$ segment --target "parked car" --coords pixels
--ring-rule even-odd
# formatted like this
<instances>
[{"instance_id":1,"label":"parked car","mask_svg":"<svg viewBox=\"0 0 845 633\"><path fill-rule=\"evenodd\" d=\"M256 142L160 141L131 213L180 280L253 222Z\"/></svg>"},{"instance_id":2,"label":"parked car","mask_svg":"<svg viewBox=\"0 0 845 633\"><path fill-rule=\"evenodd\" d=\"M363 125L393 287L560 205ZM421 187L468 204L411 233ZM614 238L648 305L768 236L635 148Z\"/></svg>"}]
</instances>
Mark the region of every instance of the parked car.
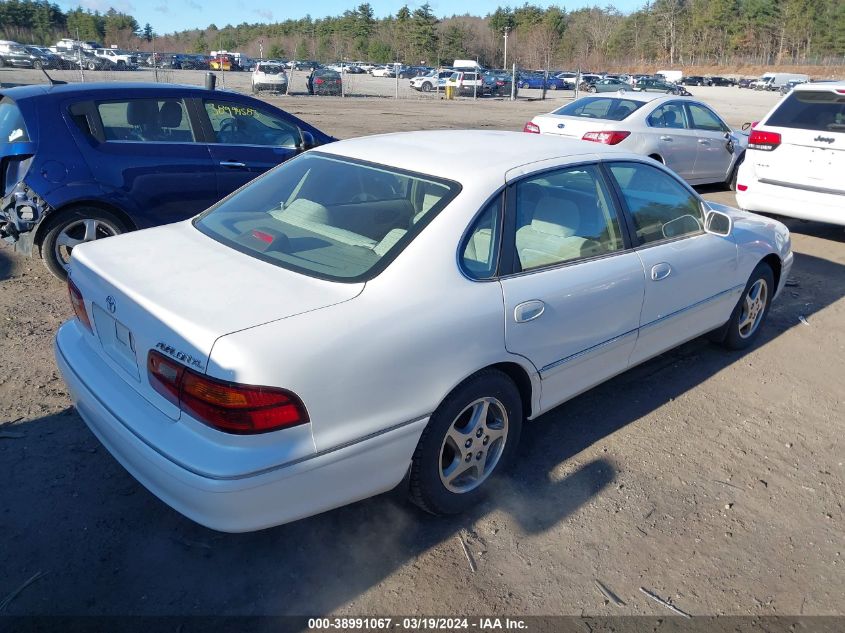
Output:
<instances>
[{"instance_id":1,"label":"parked car","mask_svg":"<svg viewBox=\"0 0 845 633\"><path fill-rule=\"evenodd\" d=\"M227 71L240 71L242 69L238 62L237 58L231 54L226 53L222 54L219 54L211 58L209 62L209 68L212 70Z\"/></svg>"},{"instance_id":2,"label":"parked car","mask_svg":"<svg viewBox=\"0 0 845 633\"><path fill-rule=\"evenodd\" d=\"M731 78L727 78L718 76L709 77L710 85L715 86L736 86L737 82Z\"/></svg>"},{"instance_id":3,"label":"parked car","mask_svg":"<svg viewBox=\"0 0 845 633\"><path fill-rule=\"evenodd\" d=\"M845 226L845 181L842 176L845 172L845 82L805 83L797 85L751 130L746 158L739 171L737 189L737 204L744 209L836 224Z\"/></svg>"},{"instance_id":4,"label":"parked car","mask_svg":"<svg viewBox=\"0 0 845 633\"><path fill-rule=\"evenodd\" d=\"M666 165L691 184L722 183L733 186L737 167L743 159L748 138L745 134L733 130L707 105L701 101L644 93L628 93L623 96L588 96L569 103L549 113L537 116L525 125L524 131L618 146L623 149L648 156Z\"/></svg>"},{"instance_id":5,"label":"parked car","mask_svg":"<svg viewBox=\"0 0 845 633\"><path fill-rule=\"evenodd\" d=\"M318 68L311 72L306 81L308 93L314 95L319 95L338 96L342 95L342 78L340 74L327 68Z\"/></svg>"},{"instance_id":6,"label":"parked car","mask_svg":"<svg viewBox=\"0 0 845 633\"><path fill-rule=\"evenodd\" d=\"M102 48L93 50L95 55L113 62L116 70L133 70L137 68L137 59L134 54L120 49L110 48Z\"/></svg>"},{"instance_id":7,"label":"parked car","mask_svg":"<svg viewBox=\"0 0 845 633\"><path fill-rule=\"evenodd\" d=\"M502 69L497 70L486 70L482 75L482 79L484 86L483 93L493 96L505 96L510 97L512 93L516 94L517 91L512 90L513 84L512 74Z\"/></svg>"},{"instance_id":8,"label":"parked car","mask_svg":"<svg viewBox=\"0 0 845 633\"><path fill-rule=\"evenodd\" d=\"M62 60L58 55L46 47L30 45L25 45L26 50L33 54L38 55L43 58L41 65L42 68L51 69L62 69Z\"/></svg>"},{"instance_id":9,"label":"parked car","mask_svg":"<svg viewBox=\"0 0 845 633\"><path fill-rule=\"evenodd\" d=\"M738 88L751 88L751 84L754 80L755 79L747 78L742 78L737 81L737 84L736 84Z\"/></svg>"},{"instance_id":10,"label":"parked car","mask_svg":"<svg viewBox=\"0 0 845 633\"><path fill-rule=\"evenodd\" d=\"M789 93L796 85L799 85L807 82L800 80L792 80L781 86L779 90L780 94L784 95Z\"/></svg>"},{"instance_id":11,"label":"parked car","mask_svg":"<svg viewBox=\"0 0 845 633\"><path fill-rule=\"evenodd\" d=\"M564 82L564 89L571 90L575 88L577 80L578 74L577 72L568 71L564 71L554 75L560 79Z\"/></svg>"},{"instance_id":12,"label":"parked car","mask_svg":"<svg viewBox=\"0 0 845 633\"><path fill-rule=\"evenodd\" d=\"M209 68L208 62L204 56L185 54L168 54L161 57L157 63L158 67L166 69L202 70Z\"/></svg>"},{"instance_id":13,"label":"parked car","mask_svg":"<svg viewBox=\"0 0 845 633\"><path fill-rule=\"evenodd\" d=\"M468 96L484 96L485 86L481 73L475 70L460 70L453 72L447 80L447 86L453 86L459 95Z\"/></svg>"},{"instance_id":14,"label":"parked car","mask_svg":"<svg viewBox=\"0 0 845 633\"><path fill-rule=\"evenodd\" d=\"M688 76L682 78L678 83L685 86L707 86L711 85L710 80L703 76Z\"/></svg>"},{"instance_id":15,"label":"parked car","mask_svg":"<svg viewBox=\"0 0 845 633\"><path fill-rule=\"evenodd\" d=\"M635 91L642 92L653 92L685 96L690 96L690 93L684 88L676 84L659 79L649 78L651 79L641 79L631 88Z\"/></svg>"},{"instance_id":16,"label":"parked car","mask_svg":"<svg viewBox=\"0 0 845 633\"><path fill-rule=\"evenodd\" d=\"M630 84L619 79L606 78L604 79L599 79L592 83L582 82L581 90L592 93L615 92L619 91L623 92L632 90L633 88Z\"/></svg>"},{"instance_id":17,"label":"parked car","mask_svg":"<svg viewBox=\"0 0 845 633\"><path fill-rule=\"evenodd\" d=\"M566 84L563 79L550 75L544 80L544 75L536 73L519 73L517 76L517 86L520 88L543 89L544 85L549 90L566 89Z\"/></svg>"},{"instance_id":18,"label":"parked car","mask_svg":"<svg viewBox=\"0 0 845 633\"><path fill-rule=\"evenodd\" d=\"M94 71L105 70L115 70L115 63L107 58L99 57L95 55L88 49L77 49L75 50L68 50L57 53L61 61L62 68L67 69L79 69L81 65L84 70Z\"/></svg>"},{"instance_id":19,"label":"parked car","mask_svg":"<svg viewBox=\"0 0 845 633\"><path fill-rule=\"evenodd\" d=\"M53 63L51 58L36 49L15 42L7 41L0 41L0 67L27 68L41 69L42 68L51 68Z\"/></svg>"},{"instance_id":20,"label":"parked car","mask_svg":"<svg viewBox=\"0 0 845 633\"><path fill-rule=\"evenodd\" d=\"M56 361L79 414L116 459L143 485L177 511L212 529L233 532L256 530L305 517L392 489L405 480L412 501L435 515L461 512L500 488L495 476L519 459L522 424L637 364L707 332L729 349L747 349L761 332L773 299L781 292L792 266L789 233L782 223L707 202L669 170L645 157L605 147L506 132L437 130L343 140L287 162L195 219L82 246L75 251L68 287L75 317L58 328L55 346Z\"/></svg>"},{"instance_id":21,"label":"parked car","mask_svg":"<svg viewBox=\"0 0 845 633\"><path fill-rule=\"evenodd\" d=\"M73 247L83 242L191 217L258 175L308 148L335 140L302 121L262 101L238 93L167 84L113 83L24 86L0 91L0 154L5 170L5 185L0 203L0 235L23 253L41 257L50 272L64 277Z\"/></svg>"},{"instance_id":22,"label":"parked car","mask_svg":"<svg viewBox=\"0 0 845 633\"><path fill-rule=\"evenodd\" d=\"M446 82L453 72L450 68L446 70L436 70L422 76L415 77L410 80L410 87L416 90L424 92L429 92L438 89L442 90L445 86Z\"/></svg>"},{"instance_id":23,"label":"parked car","mask_svg":"<svg viewBox=\"0 0 845 633\"><path fill-rule=\"evenodd\" d=\"M269 91L279 93L283 93L287 91L288 87L288 78L283 65L271 62L259 62L252 74L252 92Z\"/></svg>"},{"instance_id":24,"label":"parked car","mask_svg":"<svg viewBox=\"0 0 845 633\"><path fill-rule=\"evenodd\" d=\"M373 68L370 72L371 75L375 77L390 77L392 70L389 66L381 65Z\"/></svg>"}]
</instances>

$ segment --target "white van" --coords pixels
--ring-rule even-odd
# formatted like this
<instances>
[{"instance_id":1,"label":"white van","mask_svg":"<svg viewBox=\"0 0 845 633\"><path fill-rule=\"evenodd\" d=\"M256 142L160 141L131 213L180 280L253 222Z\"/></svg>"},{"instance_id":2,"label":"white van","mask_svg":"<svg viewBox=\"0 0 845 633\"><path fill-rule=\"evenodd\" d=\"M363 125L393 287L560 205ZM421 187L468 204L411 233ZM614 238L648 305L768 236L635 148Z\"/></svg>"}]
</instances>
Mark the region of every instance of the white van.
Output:
<instances>
[{"instance_id":1,"label":"white van","mask_svg":"<svg viewBox=\"0 0 845 633\"><path fill-rule=\"evenodd\" d=\"M679 70L659 70L654 74L663 77L665 81L675 83L680 82L683 77L683 72Z\"/></svg>"},{"instance_id":2,"label":"white van","mask_svg":"<svg viewBox=\"0 0 845 633\"><path fill-rule=\"evenodd\" d=\"M752 86L756 89L761 90L768 90L773 91L778 90L790 82L808 83L809 79L808 75L804 74L786 73L765 73L759 80L752 82Z\"/></svg>"}]
</instances>

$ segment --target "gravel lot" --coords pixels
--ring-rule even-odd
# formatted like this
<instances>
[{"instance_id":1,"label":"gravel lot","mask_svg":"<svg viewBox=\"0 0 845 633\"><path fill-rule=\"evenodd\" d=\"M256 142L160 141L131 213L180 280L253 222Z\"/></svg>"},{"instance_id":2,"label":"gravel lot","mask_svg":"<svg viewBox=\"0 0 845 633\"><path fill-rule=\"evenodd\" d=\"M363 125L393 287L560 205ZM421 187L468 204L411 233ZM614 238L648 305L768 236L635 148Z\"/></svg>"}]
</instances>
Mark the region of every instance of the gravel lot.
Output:
<instances>
[{"instance_id":1,"label":"gravel lot","mask_svg":"<svg viewBox=\"0 0 845 633\"><path fill-rule=\"evenodd\" d=\"M634 369L562 406L525 427L519 465L494 500L464 516L439 520L417 511L398 491L291 524L253 534L229 535L209 531L178 515L142 488L102 448L73 409L52 358L52 337L58 325L71 315L65 289L40 264L0 247L0 424L0 474L0 598L40 571L47 574L22 591L7 608L8 614L361 614L669 614L639 591L643 586L691 614L782 615L845 614L843 406L845 361L845 233L842 228L790 221L796 259L790 284L774 306L758 344L746 353L730 353L699 339ZM515 129L554 103L491 100L446 102L414 93L412 99L281 97L268 99L339 137L412 129L477 127ZM696 88L691 89L736 125L762 117L778 96L728 88ZM0 71L2 82L31 82L39 75L25 71ZM599 579L626 603L622 608L607 603L593 581ZM704 189L705 197L733 204L730 191ZM459 538L467 544L478 569L471 572ZM203 74L185 71L172 76L198 83ZM391 81L357 76L361 86ZM227 74L227 88L249 76ZM111 78L148 78L146 71ZM551 93L555 104L572 93Z\"/></svg>"}]
</instances>

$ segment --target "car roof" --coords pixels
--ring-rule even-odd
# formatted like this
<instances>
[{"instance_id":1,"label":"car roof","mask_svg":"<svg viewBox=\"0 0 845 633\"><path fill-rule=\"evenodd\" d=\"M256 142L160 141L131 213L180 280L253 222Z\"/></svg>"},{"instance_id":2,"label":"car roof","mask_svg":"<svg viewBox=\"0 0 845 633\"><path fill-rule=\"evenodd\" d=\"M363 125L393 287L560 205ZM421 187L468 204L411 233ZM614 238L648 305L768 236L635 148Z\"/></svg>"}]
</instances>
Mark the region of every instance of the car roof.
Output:
<instances>
[{"instance_id":1,"label":"car roof","mask_svg":"<svg viewBox=\"0 0 845 633\"><path fill-rule=\"evenodd\" d=\"M382 162L383 157L390 157L384 163L398 168L467 183L490 179L503 181L503 176L507 171L532 163L564 157L591 159L601 154L624 155L629 154L606 145L578 140L519 132L486 130L440 130L404 132L368 136L344 140L320 147L319 152L366 161Z\"/></svg>"},{"instance_id":2,"label":"car roof","mask_svg":"<svg viewBox=\"0 0 845 633\"><path fill-rule=\"evenodd\" d=\"M812 91L821 89L824 90L828 90L840 92L841 91L845 91L845 81L841 80L835 80L837 81L825 82L817 82L803 83L799 84L794 87L794 91Z\"/></svg>"},{"instance_id":3,"label":"car roof","mask_svg":"<svg viewBox=\"0 0 845 633\"><path fill-rule=\"evenodd\" d=\"M208 94L211 92L201 87L178 84L131 82L97 82L87 83L76 82L72 83L54 85L46 84L37 84L6 89L2 90L2 94L11 98L16 101L42 97L48 95L56 97L84 95L95 99L104 97L125 96L128 91L134 94L149 92L157 94L180 93Z\"/></svg>"}]
</instances>

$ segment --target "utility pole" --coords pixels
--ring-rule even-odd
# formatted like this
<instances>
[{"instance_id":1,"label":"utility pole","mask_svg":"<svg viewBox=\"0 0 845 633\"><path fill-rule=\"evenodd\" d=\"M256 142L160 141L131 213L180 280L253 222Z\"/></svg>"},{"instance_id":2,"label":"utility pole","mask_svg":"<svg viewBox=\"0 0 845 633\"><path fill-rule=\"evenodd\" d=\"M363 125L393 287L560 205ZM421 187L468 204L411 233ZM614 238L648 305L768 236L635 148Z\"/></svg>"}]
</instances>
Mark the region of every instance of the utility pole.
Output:
<instances>
[{"instance_id":1,"label":"utility pole","mask_svg":"<svg viewBox=\"0 0 845 633\"><path fill-rule=\"evenodd\" d=\"M504 53L503 68L506 69L507 67L507 52L508 36L510 28L509 26L505 26L503 35L504 39Z\"/></svg>"}]
</instances>

